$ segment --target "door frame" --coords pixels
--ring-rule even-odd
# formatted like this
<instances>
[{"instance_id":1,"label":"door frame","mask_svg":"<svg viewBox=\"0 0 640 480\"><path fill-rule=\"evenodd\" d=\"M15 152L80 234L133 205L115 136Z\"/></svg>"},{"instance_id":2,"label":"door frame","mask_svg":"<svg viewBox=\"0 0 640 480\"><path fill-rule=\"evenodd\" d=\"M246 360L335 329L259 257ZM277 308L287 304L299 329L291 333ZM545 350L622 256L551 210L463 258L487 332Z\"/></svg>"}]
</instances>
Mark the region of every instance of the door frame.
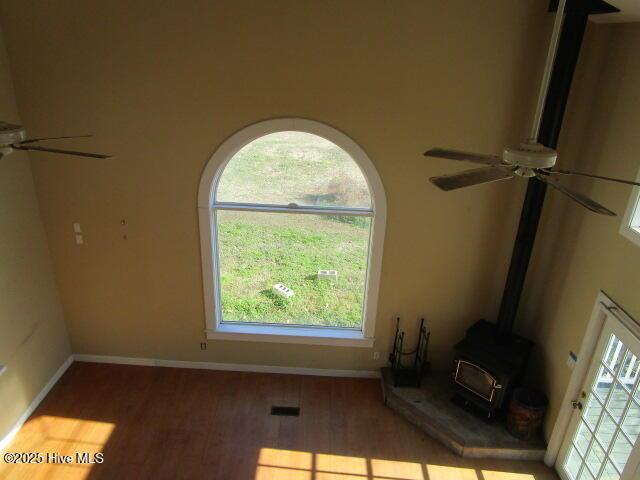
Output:
<instances>
[{"instance_id":1,"label":"door frame","mask_svg":"<svg viewBox=\"0 0 640 480\"><path fill-rule=\"evenodd\" d=\"M573 370L564 398L545 453L544 462L547 466L554 467L564 439L567 433L574 411L571 401L579 396L585 381L607 317L611 315L640 339L640 325L604 292L600 291L598 295L578 354L578 358Z\"/></svg>"}]
</instances>

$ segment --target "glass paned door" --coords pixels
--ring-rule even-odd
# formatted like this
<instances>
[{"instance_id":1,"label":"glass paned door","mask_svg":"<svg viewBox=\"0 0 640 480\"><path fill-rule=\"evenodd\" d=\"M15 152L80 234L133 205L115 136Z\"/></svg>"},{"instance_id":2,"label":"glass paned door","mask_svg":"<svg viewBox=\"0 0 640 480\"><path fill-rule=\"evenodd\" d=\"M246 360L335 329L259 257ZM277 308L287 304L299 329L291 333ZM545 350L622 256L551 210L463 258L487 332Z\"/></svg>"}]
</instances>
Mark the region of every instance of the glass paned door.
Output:
<instances>
[{"instance_id":1,"label":"glass paned door","mask_svg":"<svg viewBox=\"0 0 640 480\"><path fill-rule=\"evenodd\" d=\"M576 408L559 457L558 470L563 480L632 480L640 465L640 444L638 440L640 433L640 340L610 314L606 321L580 397L574 402Z\"/></svg>"}]
</instances>

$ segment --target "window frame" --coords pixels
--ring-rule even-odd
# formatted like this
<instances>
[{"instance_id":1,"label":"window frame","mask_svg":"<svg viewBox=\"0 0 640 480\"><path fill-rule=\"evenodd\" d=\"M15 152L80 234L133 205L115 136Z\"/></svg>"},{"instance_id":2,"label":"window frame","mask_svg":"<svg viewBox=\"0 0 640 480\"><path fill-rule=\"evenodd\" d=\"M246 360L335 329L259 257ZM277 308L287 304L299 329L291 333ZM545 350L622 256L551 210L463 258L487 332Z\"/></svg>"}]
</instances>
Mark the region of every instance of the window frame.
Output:
<instances>
[{"instance_id":1,"label":"window frame","mask_svg":"<svg viewBox=\"0 0 640 480\"><path fill-rule=\"evenodd\" d=\"M206 332L207 339L231 340L361 347L373 347L374 339L383 248L386 222L386 197L382 183L373 163L363 149L347 135L332 127L316 121L298 118L281 118L257 122L238 131L223 142L209 159L201 178L198 196L198 215L199 219ZM217 226L217 210L261 211L304 214L344 214L370 217L371 221L365 294L361 328L324 327L300 325L296 326L222 321L218 257ZM292 206L253 204L242 204L231 202L215 202L216 190L223 172L228 163L242 147L263 136L284 131L297 131L319 136L335 144L346 152L357 164L365 177L371 197L371 208L356 208Z\"/></svg>"},{"instance_id":2,"label":"window frame","mask_svg":"<svg viewBox=\"0 0 640 480\"><path fill-rule=\"evenodd\" d=\"M638 246L640 246L640 187L634 186L630 196L625 214L620 227L620 234ZM640 170L636 177L636 181L640 183ZM637 223L639 227L635 229L631 224Z\"/></svg>"}]
</instances>

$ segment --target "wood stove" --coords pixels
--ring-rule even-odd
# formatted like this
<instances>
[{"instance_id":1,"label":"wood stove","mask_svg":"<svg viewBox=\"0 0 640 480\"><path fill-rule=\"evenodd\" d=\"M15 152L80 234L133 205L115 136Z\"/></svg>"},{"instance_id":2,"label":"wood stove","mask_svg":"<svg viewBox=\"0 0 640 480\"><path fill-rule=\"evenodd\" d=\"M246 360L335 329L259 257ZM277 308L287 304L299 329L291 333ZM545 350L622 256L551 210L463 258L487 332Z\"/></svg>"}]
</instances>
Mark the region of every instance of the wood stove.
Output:
<instances>
[{"instance_id":1,"label":"wood stove","mask_svg":"<svg viewBox=\"0 0 640 480\"><path fill-rule=\"evenodd\" d=\"M511 334L507 336L500 335L497 326L485 320L480 320L467 330L465 337L454 346L455 358L452 378L456 388L455 400L488 418L492 418L498 410L505 405L510 390L519 382L522 377L533 343L525 338Z\"/></svg>"}]
</instances>

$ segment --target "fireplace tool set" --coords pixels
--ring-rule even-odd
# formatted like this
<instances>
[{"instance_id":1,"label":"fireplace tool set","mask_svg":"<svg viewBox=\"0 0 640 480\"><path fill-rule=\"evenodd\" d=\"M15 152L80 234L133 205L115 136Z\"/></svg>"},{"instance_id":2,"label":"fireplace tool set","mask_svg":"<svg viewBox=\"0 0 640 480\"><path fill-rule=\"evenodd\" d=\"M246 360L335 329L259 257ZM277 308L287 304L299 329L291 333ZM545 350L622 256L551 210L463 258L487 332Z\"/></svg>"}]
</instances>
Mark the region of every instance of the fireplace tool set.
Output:
<instances>
[{"instance_id":1,"label":"fireplace tool set","mask_svg":"<svg viewBox=\"0 0 640 480\"><path fill-rule=\"evenodd\" d=\"M424 374L430 367L427 357L428 345L430 336L430 332L426 327L424 318L421 319L420 324L417 344L414 350L406 352L403 351L403 345L406 332L399 330L400 318L396 318L396 329L392 352L389 357L391 365L391 370L395 387L419 387Z\"/></svg>"}]
</instances>

